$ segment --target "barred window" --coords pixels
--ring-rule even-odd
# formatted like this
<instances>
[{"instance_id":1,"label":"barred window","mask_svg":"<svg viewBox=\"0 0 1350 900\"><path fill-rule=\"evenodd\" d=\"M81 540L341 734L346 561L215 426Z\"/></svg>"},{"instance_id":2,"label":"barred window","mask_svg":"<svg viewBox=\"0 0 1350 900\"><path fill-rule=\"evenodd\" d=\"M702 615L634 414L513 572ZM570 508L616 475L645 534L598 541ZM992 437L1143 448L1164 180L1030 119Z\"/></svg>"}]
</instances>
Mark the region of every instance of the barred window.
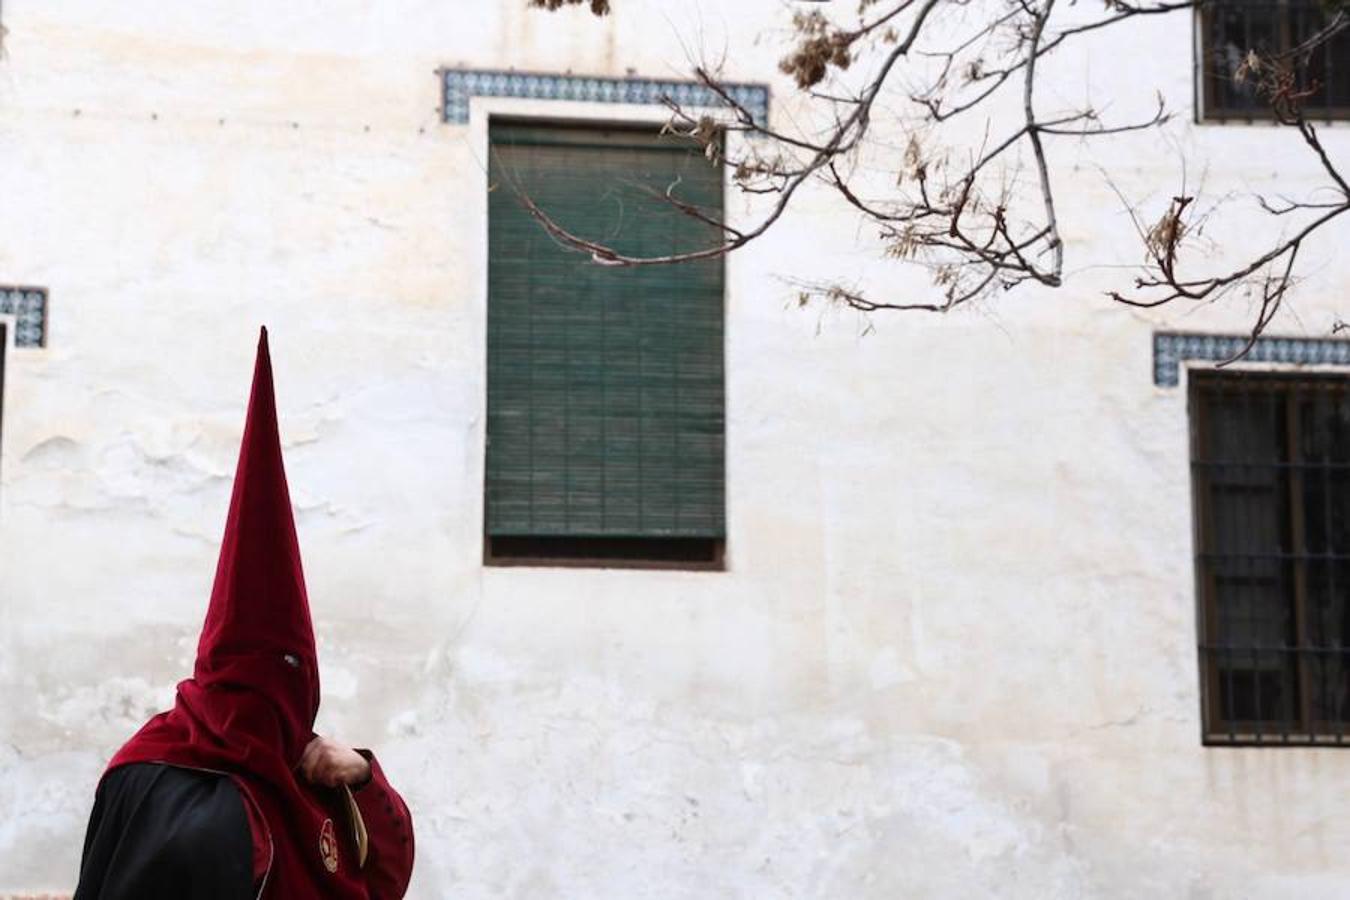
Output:
<instances>
[{"instance_id":1,"label":"barred window","mask_svg":"<svg viewBox=\"0 0 1350 900\"><path fill-rule=\"evenodd\" d=\"M1191 407L1204 732L1206 743L1271 744L1345 743L1347 707L1350 703L1350 617L1346 616L1350 586L1350 379L1249 373L1193 373Z\"/></svg>"},{"instance_id":2,"label":"barred window","mask_svg":"<svg viewBox=\"0 0 1350 900\"><path fill-rule=\"evenodd\" d=\"M1304 44L1329 24L1332 6L1319 0L1215 0L1200 10L1200 69L1203 115L1206 120L1253 119L1269 117L1269 104L1256 93L1253 79L1244 76L1243 63L1250 50L1265 55L1287 52ZM1350 28L1307 53L1299 69L1299 82L1312 90L1303 104L1309 118L1350 119Z\"/></svg>"}]
</instances>

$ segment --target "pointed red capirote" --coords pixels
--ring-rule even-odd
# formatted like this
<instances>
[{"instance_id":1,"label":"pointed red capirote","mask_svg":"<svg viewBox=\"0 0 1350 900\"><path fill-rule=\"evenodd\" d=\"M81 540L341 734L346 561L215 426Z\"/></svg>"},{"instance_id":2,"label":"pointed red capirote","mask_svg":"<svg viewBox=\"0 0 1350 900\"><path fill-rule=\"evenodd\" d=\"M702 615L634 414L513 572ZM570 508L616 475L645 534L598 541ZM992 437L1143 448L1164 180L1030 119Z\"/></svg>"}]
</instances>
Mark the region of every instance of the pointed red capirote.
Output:
<instances>
[{"instance_id":1,"label":"pointed red capirote","mask_svg":"<svg viewBox=\"0 0 1350 900\"><path fill-rule=\"evenodd\" d=\"M198 645L195 678L205 686L244 670L250 687L267 691L285 718L284 729L299 737L309 734L319 701L317 655L298 542L282 457L267 331L261 329L252 388L230 506L212 593ZM293 671L275 671L278 661Z\"/></svg>"}]
</instances>

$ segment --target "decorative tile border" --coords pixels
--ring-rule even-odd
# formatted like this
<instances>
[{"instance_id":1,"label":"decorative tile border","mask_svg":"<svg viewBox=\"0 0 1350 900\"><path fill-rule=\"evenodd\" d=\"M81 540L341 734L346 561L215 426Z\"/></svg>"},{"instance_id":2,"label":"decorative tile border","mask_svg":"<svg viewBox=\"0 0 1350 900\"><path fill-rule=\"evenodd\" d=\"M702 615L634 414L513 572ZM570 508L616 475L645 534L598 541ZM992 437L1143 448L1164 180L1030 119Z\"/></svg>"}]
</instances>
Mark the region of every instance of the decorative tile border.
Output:
<instances>
[{"instance_id":1,"label":"decorative tile border","mask_svg":"<svg viewBox=\"0 0 1350 900\"><path fill-rule=\"evenodd\" d=\"M15 346L29 348L46 346L48 295L47 289L36 287L0 285L0 314L12 315L16 317Z\"/></svg>"},{"instance_id":2,"label":"decorative tile border","mask_svg":"<svg viewBox=\"0 0 1350 900\"><path fill-rule=\"evenodd\" d=\"M667 98L684 108L712 108L726 105L721 97L701 83L690 81L659 80L631 77L627 78L597 77L484 70L444 69L441 73L443 81L443 118L446 123L465 124L469 121L470 97L501 97L579 101L620 104L661 104ZM769 91L767 85L740 83L724 85L727 95L747 110L758 124L763 125L768 121Z\"/></svg>"},{"instance_id":3,"label":"decorative tile border","mask_svg":"<svg viewBox=\"0 0 1350 900\"><path fill-rule=\"evenodd\" d=\"M1163 387L1179 386L1181 365L1186 360L1221 361L1230 359L1242 350L1250 339L1246 336L1175 333L1155 333L1153 345L1154 355L1154 384ZM1330 338L1304 338L1260 337L1244 357L1244 361L1323 365L1350 365L1350 341Z\"/></svg>"}]
</instances>

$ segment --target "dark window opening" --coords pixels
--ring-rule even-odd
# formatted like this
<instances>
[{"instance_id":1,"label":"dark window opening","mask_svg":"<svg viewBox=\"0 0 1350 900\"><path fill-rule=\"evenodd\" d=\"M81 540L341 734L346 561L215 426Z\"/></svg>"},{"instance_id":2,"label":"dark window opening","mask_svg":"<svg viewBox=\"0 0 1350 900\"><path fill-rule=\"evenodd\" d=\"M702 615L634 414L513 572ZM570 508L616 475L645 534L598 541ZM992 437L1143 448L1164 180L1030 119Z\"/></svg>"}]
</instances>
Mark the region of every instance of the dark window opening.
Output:
<instances>
[{"instance_id":1,"label":"dark window opening","mask_svg":"<svg viewBox=\"0 0 1350 900\"><path fill-rule=\"evenodd\" d=\"M1257 92L1256 78L1245 63L1251 50L1262 56L1287 53L1308 43L1331 22L1332 5L1316 0L1216 0L1202 7L1199 16L1200 40L1200 71L1203 119L1217 121L1270 119L1272 114L1268 100ZM1346 29L1300 56L1295 74L1300 88L1309 91L1302 104L1306 115L1313 119L1350 119L1350 29Z\"/></svg>"},{"instance_id":2,"label":"dark window opening","mask_svg":"<svg viewBox=\"0 0 1350 900\"><path fill-rule=\"evenodd\" d=\"M599 566L629 568L661 567L665 564L691 568L720 568L722 564L723 541L711 538L645 538L497 536L488 536L487 560L490 564L513 565Z\"/></svg>"},{"instance_id":3,"label":"dark window opening","mask_svg":"<svg viewBox=\"0 0 1350 900\"><path fill-rule=\"evenodd\" d=\"M1193 482L1195 502L1203 711L1205 742L1231 744L1345 744L1350 705L1350 462L1350 379L1249 373L1193 373L1191 393Z\"/></svg>"}]
</instances>

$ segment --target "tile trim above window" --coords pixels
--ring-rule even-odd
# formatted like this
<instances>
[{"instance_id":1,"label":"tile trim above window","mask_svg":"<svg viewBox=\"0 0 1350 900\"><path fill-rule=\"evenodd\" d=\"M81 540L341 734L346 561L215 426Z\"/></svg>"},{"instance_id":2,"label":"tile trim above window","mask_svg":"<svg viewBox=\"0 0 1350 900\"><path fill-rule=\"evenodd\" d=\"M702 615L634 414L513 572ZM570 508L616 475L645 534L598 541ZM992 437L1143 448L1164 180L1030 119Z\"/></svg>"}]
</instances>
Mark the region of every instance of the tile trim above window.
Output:
<instances>
[{"instance_id":1,"label":"tile trim above window","mask_svg":"<svg viewBox=\"0 0 1350 900\"><path fill-rule=\"evenodd\" d=\"M663 105L667 99L685 108L714 108L726 106L724 100L701 82L686 80L664 80L635 77L610 77L536 73L498 70L448 69L439 71L442 82L442 116L445 123L466 125L469 121L469 105L472 97L497 97L621 104ZM730 98L748 111L757 124L767 125L769 111L769 89L767 85L751 83L728 83L723 86Z\"/></svg>"},{"instance_id":2,"label":"tile trim above window","mask_svg":"<svg viewBox=\"0 0 1350 900\"><path fill-rule=\"evenodd\" d=\"M1160 387L1177 387L1180 382L1180 367L1187 361L1222 362L1236 357L1250 341L1250 336L1191 333L1159 332L1153 335L1153 356L1154 384ZM1243 362L1256 362L1350 367L1350 340L1329 338L1260 337L1243 357Z\"/></svg>"},{"instance_id":3,"label":"tile trim above window","mask_svg":"<svg viewBox=\"0 0 1350 900\"><path fill-rule=\"evenodd\" d=\"M47 326L48 290L40 287L0 285L0 315L14 316L14 347L19 348L38 348L46 346Z\"/></svg>"}]
</instances>

